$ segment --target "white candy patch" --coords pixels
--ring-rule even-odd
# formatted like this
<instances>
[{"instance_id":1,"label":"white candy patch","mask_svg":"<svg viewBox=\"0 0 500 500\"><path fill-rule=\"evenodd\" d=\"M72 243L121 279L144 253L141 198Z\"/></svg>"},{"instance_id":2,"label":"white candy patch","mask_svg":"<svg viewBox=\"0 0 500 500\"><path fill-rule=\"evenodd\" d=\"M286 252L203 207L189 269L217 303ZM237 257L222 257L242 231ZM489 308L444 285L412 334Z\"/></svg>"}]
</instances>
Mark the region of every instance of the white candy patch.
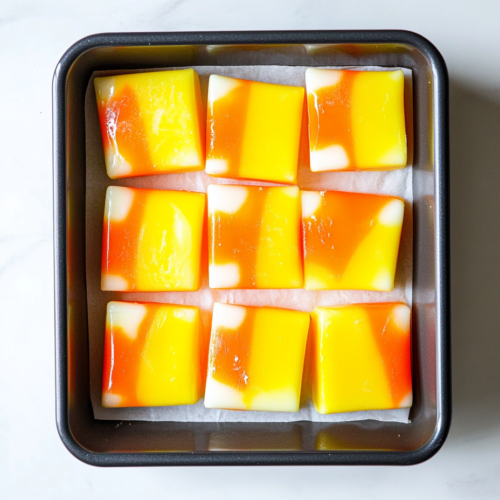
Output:
<instances>
[{"instance_id":1,"label":"white candy patch","mask_svg":"<svg viewBox=\"0 0 500 500\"><path fill-rule=\"evenodd\" d=\"M199 167L203 165L203 161L199 153L194 149L190 150L185 150L181 151L177 154L175 158L172 158L172 164L181 167Z\"/></svg>"},{"instance_id":2,"label":"white candy patch","mask_svg":"<svg viewBox=\"0 0 500 500\"><path fill-rule=\"evenodd\" d=\"M390 272L386 270L382 270L377 273L375 278L372 283L372 285L376 290L383 291L392 291L394 285L393 282L393 278Z\"/></svg>"},{"instance_id":3,"label":"white candy patch","mask_svg":"<svg viewBox=\"0 0 500 500\"><path fill-rule=\"evenodd\" d=\"M281 188L281 192L285 195L286 195L292 198L297 198L299 194L299 188L296 186L291 186L289 187L285 187Z\"/></svg>"},{"instance_id":4,"label":"white candy patch","mask_svg":"<svg viewBox=\"0 0 500 500\"><path fill-rule=\"evenodd\" d=\"M315 191L304 191L301 193L302 209L302 217L305 218L312 216L318 210L321 205L323 198L320 193L321 192Z\"/></svg>"},{"instance_id":5,"label":"white candy patch","mask_svg":"<svg viewBox=\"0 0 500 500\"><path fill-rule=\"evenodd\" d=\"M239 284L240 278L240 272L238 264L234 263L224 264L226 265L209 264L209 288L234 288Z\"/></svg>"},{"instance_id":6,"label":"white candy patch","mask_svg":"<svg viewBox=\"0 0 500 500\"><path fill-rule=\"evenodd\" d=\"M205 169L206 173L210 175L218 175L225 174L228 170L228 161L223 159L207 159Z\"/></svg>"},{"instance_id":7,"label":"white candy patch","mask_svg":"<svg viewBox=\"0 0 500 500\"><path fill-rule=\"evenodd\" d=\"M394 321L401 331L405 332L409 332L410 328L411 309L407 305L401 304L400 305L396 305L393 309L392 313Z\"/></svg>"},{"instance_id":8,"label":"white candy patch","mask_svg":"<svg viewBox=\"0 0 500 500\"><path fill-rule=\"evenodd\" d=\"M307 290L319 290L328 289L328 285L319 277L317 276L309 276L305 278L304 288Z\"/></svg>"},{"instance_id":9,"label":"white candy patch","mask_svg":"<svg viewBox=\"0 0 500 500\"><path fill-rule=\"evenodd\" d=\"M340 70L308 68L305 74L306 84L306 88L308 93L313 93L317 91L322 88L334 86L340 81L342 77L342 73Z\"/></svg>"},{"instance_id":10,"label":"white candy patch","mask_svg":"<svg viewBox=\"0 0 500 500\"><path fill-rule=\"evenodd\" d=\"M185 308L178 308L180 309L175 309L174 313L174 317L183 320L187 322L192 323L196 320L197 314L198 313L197 309Z\"/></svg>"},{"instance_id":11,"label":"white candy patch","mask_svg":"<svg viewBox=\"0 0 500 500\"><path fill-rule=\"evenodd\" d=\"M240 327L244 320L246 315L246 311L245 307L229 304L215 303L214 306L213 313L212 328L215 329L219 327L223 327L228 329L235 330Z\"/></svg>"},{"instance_id":12,"label":"white candy patch","mask_svg":"<svg viewBox=\"0 0 500 500\"><path fill-rule=\"evenodd\" d=\"M220 185L209 185L207 189L208 201L208 210L210 213L217 212L223 212L229 214L236 213L246 201L248 194L248 189L242 186Z\"/></svg>"},{"instance_id":13,"label":"white candy patch","mask_svg":"<svg viewBox=\"0 0 500 500\"><path fill-rule=\"evenodd\" d=\"M408 408L412 406L413 399L412 392L411 390L401 401L399 405L399 408Z\"/></svg>"},{"instance_id":14,"label":"white candy patch","mask_svg":"<svg viewBox=\"0 0 500 500\"><path fill-rule=\"evenodd\" d=\"M378 160L378 166L389 166L402 167L406 165L407 160L407 156L406 149L399 144L396 144L395 146L384 153Z\"/></svg>"},{"instance_id":15,"label":"white candy patch","mask_svg":"<svg viewBox=\"0 0 500 500\"><path fill-rule=\"evenodd\" d=\"M112 148L107 147L105 150L105 158L106 168L108 176L112 179L128 176L132 173L132 167L120 154L115 152Z\"/></svg>"},{"instance_id":16,"label":"white candy patch","mask_svg":"<svg viewBox=\"0 0 500 500\"><path fill-rule=\"evenodd\" d=\"M404 74L402 70L395 70L397 71L386 72L388 73L390 78L396 81L404 79Z\"/></svg>"},{"instance_id":17,"label":"white candy patch","mask_svg":"<svg viewBox=\"0 0 500 500\"><path fill-rule=\"evenodd\" d=\"M125 187L111 186L107 188L106 194L104 219L114 222L119 222L124 220L128 215L133 203L134 197L134 190Z\"/></svg>"},{"instance_id":18,"label":"white candy patch","mask_svg":"<svg viewBox=\"0 0 500 500\"><path fill-rule=\"evenodd\" d=\"M378 216L378 219L380 223L386 226L392 227L393 226L399 226L403 223L404 209L404 202L398 199L397 200L393 200L388 203L383 207Z\"/></svg>"},{"instance_id":19,"label":"white candy patch","mask_svg":"<svg viewBox=\"0 0 500 500\"><path fill-rule=\"evenodd\" d=\"M110 98L114 95L115 85L115 77L106 77L102 78L96 78L94 82L98 97L99 100L106 100Z\"/></svg>"},{"instance_id":20,"label":"white candy patch","mask_svg":"<svg viewBox=\"0 0 500 500\"><path fill-rule=\"evenodd\" d=\"M114 408L119 406L121 402L122 398L120 395L113 394L109 392L104 392L102 396L102 406L105 408Z\"/></svg>"},{"instance_id":21,"label":"white candy patch","mask_svg":"<svg viewBox=\"0 0 500 500\"><path fill-rule=\"evenodd\" d=\"M349 166L349 158L344 148L340 145L333 145L320 150L311 151L310 158L311 170L315 172L337 170L343 170Z\"/></svg>"},{"instance_id":22,"label":"white candy patch","mask_svg":"<svg viewBox=\"0 0 500 500\"><path fill-rule=\"evenodd\" d=\"M147 311L146 307L142 304L112 301L108 303L107 312L107 320L111 327L118 327L133 341L137 336L140 325L146 315Z\"/></svg>"},{"instance_id":23,"label":"white candy patch","mask_svg":"<svg viewBox=\"0 0 500 500\"><path fill-rule=\"evenodd\" d=\"M208 100L209 104L214 102L219 99L224 97L230 92L237 87L241 85L240 81L236 79L217 75L210 75L209 81Z\"/></svg>"},{"instance_id":24,"label":"white candy patch","mask_svg":"<svg viewBox=\"0 0 500 500\"><path fill-rule=\"evenodd\" d=\"M250 407L251 410L260 411L279 411L294 412L299 410L299 404L298 395L293 389L287 388L272 391L262 392L254 396L251 402Z\"/></svg>"},{"instance_id":25,"label":"white candy patch","mask_svg":"<svg viewBox=\"0 0 500 500\"><path fill-rule=\"evenodd\" d=\"M204 405L207 408L234 409L241 410L245 410L246 406L244 402L242 393L230 387L215 380L210 376L208 375L205 394Z\"/></svg>"},{"instance_id":26,"label":"white candy patch","mask_svg":"<svg viewBox=\"0 0 500 500\"><path fill-rule=\"evenodd\" d=\"M128 283L126 279L120 276L116 275L106 274L101 275L101 291L124 291L128 290Z\"/></svg>"}]
</instances>

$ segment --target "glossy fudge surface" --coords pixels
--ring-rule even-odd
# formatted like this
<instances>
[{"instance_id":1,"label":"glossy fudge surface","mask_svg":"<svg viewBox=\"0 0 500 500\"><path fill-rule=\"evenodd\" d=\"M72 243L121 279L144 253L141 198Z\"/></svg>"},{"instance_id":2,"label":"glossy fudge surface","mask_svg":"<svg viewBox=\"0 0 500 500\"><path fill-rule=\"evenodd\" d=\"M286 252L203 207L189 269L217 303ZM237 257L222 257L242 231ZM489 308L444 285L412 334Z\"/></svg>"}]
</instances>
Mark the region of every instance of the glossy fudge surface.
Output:
<instances>
[{"instance_id":1,"label":"glossy fudge surface","mask_svg":"<svg viewBox=\"0 0 500 500\"><path fill-rule=\"evenodd\" d=\"M126 188L113 186L108 188L106 194L103 234L101 286L101 290L132 291L196 291L200 285L200 268L203 225L205 210L205 194L199 193Z\"/></svg>"},{"instance_id":2,"label":"glossy fudge surface","mask_svg":"<svg viewBox=\"0 0 500 500\"><path fill-rule=\"evenodd\" d=\"M300 87L287 86L243 80L215 75L211 75L209 83L207 121L207 151L206 172L212 176L239 179L251 179L290 184L297 184L297 168L304 97L304 89Z\"/></svg>"},{"instance_id":3,"label":"glossy fudge surface","mask_svg":"<svg viewBox=\"0 0 500 500\"><path fill-rule=\"evenodd\" d=\"M300 242L300 194L297 187L269 187L222 185L209 185L208 190L209 245L209 287L216 288L253 289L258 288L300 288L303 284Z\"/></svg>"},{"instance_id":4,"label":"glossy fudge surface","mask_svg":"<svg viewBox=\"0 0 500 500\"><path fill-rule=\"evenodd\" d=\"M323 414L344 412L406 408L412 405L411 355L410 350L410 308L404 303L378 303L376 304L360 304L337 307L317 307L311 315L310 351L310 380L314 404L318 412Z\"/></svg>"},{"instance_id":5,"label":"glossy fudge surface","mask_svg":"<svg viewBox=\"0 0 500 500\"><path fill-rule=\"evenodd\" d=\"M401 70L391 71L365 71L331 70L308 68L306 72L306 81L309 123L310 163L312 171L361 170L382 170L402 168L407 165L407 151L404 102L404 75Z\"/></svg>"},{"instance_id":6,"label":"glossy fudge surface","mask_svg":"<svg viewBox=\"0 0 500 500\"><path fill-rule=\"evenodd\" d=\"M299 407L302 375L310 317L308 313L274 308L258 308L216 303L214 307L211 333L207 382L205 396L205 407L210 408L270 411L297 411Z\"/></svg>"},{"instance_id":7,"label":"glossy fudge surface","mask_svg":"<svg viewBox=\"0 0 500 500\"><path fill-rule=\"evenodd\" d=\"M113 179L124 177L200 170L204 169L205 141L205 115L202 105L198 74L191 69L120 75L95 78L94 82L107 171L109 177Z\"/></svg>"},{"instance_id":8,"label":"glossy fudge surface","mask_svg":"<svg viewBox=\"0 0 500 500\"><path fill-rule=\"evenodd\" d=\"M394 288L394 281L404 213L404 202L399 198L379 195L330 191L302 191L302 223L304 254L304 277L306 289L356 289L390 291Z\"/></svg>"},{"instance_id":9,"label":"glossy fudge surface","mask_svg":"<svg viewBox=\"0 0 500 500\"><path fill-rule=\"evenodd\" d=\"M200 342L200 324L198 308L185 306L149 303L109 302L107 308L103 371L102 404L106 408L118 407L163 406L195 404L202 396Z\"/></svg>"}]
</instances>

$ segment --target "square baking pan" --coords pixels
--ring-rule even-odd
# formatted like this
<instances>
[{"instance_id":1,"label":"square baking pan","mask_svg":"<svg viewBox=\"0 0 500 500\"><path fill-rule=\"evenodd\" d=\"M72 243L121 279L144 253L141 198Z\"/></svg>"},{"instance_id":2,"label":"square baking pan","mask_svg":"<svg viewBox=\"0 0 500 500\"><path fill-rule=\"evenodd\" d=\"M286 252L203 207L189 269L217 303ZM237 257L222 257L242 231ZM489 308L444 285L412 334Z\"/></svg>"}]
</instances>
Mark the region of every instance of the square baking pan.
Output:
<instances>
[{"instance_id":1,"label":"square baking pan","mask_svg":"<svg viewBox=\"0 0 500 500\"><path fill-rule=\"evenodd\" d=\"M446 439L451 419L449 268L449 229L448 76L443 58L431 43L419 35L404 31L294 31L284 32L117 33L90 36L70 47L57 65L53 85L53 165L54 187L55 301L56 407L57 427L62 440L71 453L86 463L104 466L170 465L328 465L371 464L404 465L422 462L438 451ZM90 400L89 360L85 260L85 138L84 95L92 72L100 70L124 70L199 65L383 66L410 68L413 74L413 204L414 246L412 340L412 361L414 400L408 424L371 421L336 423L301 422L287 423L202 423L115 421L95 420Z\"/></svg>"}]
</instances>

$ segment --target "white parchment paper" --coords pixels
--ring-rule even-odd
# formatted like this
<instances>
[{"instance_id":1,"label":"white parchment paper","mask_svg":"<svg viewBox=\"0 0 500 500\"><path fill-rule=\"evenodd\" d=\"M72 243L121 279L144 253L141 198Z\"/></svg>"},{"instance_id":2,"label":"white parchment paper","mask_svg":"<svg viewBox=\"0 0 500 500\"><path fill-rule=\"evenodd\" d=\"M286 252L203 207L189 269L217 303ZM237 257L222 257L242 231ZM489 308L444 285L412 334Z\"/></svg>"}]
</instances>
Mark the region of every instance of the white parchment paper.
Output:
<instances>
[{"instance_id":1,"label":"white parchment paper","mask_svg":"<svg viewBox=\"0 0 500 500\"><path fill-rule=\"evenodd\" d=\"M205 409L202 400L195 405L168 407L124 408L105 409L101 404L101 391L106 305L110 300L145 301L192 305L200 307L205 341L209 338L213 302L260 306L274 306L311 312L314 307L366 302L404 301L411 306L412 292L412 159L413 144L412 83L411 71L401 67L405 74L405 104L409 165L405 169L380 172L336 172L312 173L309 168L309 161L306 114L303 120L298 176L298 184L301 189L354 191L399 196L405 200L405 214L396 277L396 286L392 292L361 291L357 290L333 291L282 290L211 290L208 286L207 263L204 263L204 276L201 289L196 292L130 293L100 291L101 250L105 192L109 185L205 192L208 184L248 184L271 185L267 183L213 178L202 172L162 175L112 180L106 174L93 80L95 76L130 73L135 71L96 72L90 80L85 98L86 142L86 259L91 399L95 418L109 420L137 420L193 422L286 422L299 421L336 422L369 419L408 423L409 409L368 411L326 415L317 414L312 403L306 375L304 379L300 409L297 413L240 411ZM202 95L206 104L209 74L216 74L271 83L305 86L305 67L279 66L199 66L194 68L200 76ZM383 70L388 68L364 67L351 69Z\"/></svg>"}]
</instances>

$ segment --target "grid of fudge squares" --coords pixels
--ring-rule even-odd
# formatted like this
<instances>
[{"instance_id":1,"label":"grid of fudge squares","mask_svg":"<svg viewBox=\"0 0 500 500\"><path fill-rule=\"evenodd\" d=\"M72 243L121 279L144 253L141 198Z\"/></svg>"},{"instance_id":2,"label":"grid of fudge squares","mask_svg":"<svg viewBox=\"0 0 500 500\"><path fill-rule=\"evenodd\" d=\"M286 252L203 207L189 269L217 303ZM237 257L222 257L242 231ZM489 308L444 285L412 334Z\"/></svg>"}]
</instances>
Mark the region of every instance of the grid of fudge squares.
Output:
<instances>
[{"instance_id":1,"label":"grid of fudge squares","mask_svg":"<svg viewBox=\"0 0 500 500\"><path fill-rule=\"evenodd\" d=\"M107 310L103 367L102 404L105 408L151 406L165 406L195 404L202 396L202 364L199 310L195 307L150 303L135 303L115 301L108 303Z\"/></svg>"},{"instance_id":2,"label":"grid of fudge squares","mask_svg":"<svg viewBox=\"0 0 500 500\"><path fill-rule=\"evenodd\" d=\"M405 123L404 94L404 71L357 71L310 68L306 70L306 81L309 123L310 155L310 164L312 172L347 170L385 170L405 167L407 162L407 149Z\"/></svg>"},{"instance_id":3,"label":"grid of fudge squares","mask_svg":"<svg viewBox=\"0 0 500 500\"><path fill-rule=\"evenodd\" d=\"M411 407L412 397L410 328L411 311L409 307L402 303L374 303L332 307L317 307L311 315L310 350L310 381L314 405L317 411L322 414L345 412L407 408Z\"/></svg>"},{"instance_id":4,"label":"grid of fudge squares","mask_svg":"<svg viewBox=\"0 0 500 500\"><path fill-rule=\"evenodd\" d=\"M404 201L400 198L380 195L333 191L302 191L302 217L304 260L304 274L305 288L310 290L327 289L353 289L391 291L394 287L395 274L404 214Z\"/></svg>"},{"instance_id":5,"label":"grid of fudge squares","mask_svg":"<svg viewBox=\"0 0 500 500\"><path fill-rule=\"evenodd\" d=\"M205 115L202 105L198 73L191 69L178 70L120 75L105 77L97 77L94 81L107 172L109 177L113 179L125 177L188 171L203 169L205 160Z\"/></svg>"},{"instance_id":6,"label":"grid of fudge squares","mask_svg":"<svg viewBox=\"0 0 500 500\"><path fill-rule=\"evenodd\" d=\"M288 184L297 184L297 169L304 98L305 93L303 88L244 80L215 75L211 75L209 82L207 118L207 146L206 173L216 177L226 177L234 179L251 179Z\"/></svg>"},{"instance_id":7,"label":"grid of fudge squares","mask_svg":"<svg viewBox=\"0 0 500 500\"><path fill-rule=\"evenodd\" d=\"M108 188L106 193L102 249L101 289L107 291L196 291L200 285L200 269L206 194L202 193L130 188L113 186Z\"/></svg>"},{"instance_id":8,"label":"grid of fudge squares","mask_svg":"<svg viewBox=\"0 0 500 500\"><path fill-rule=\"evenodd\" d=\"M207 378L204 405L208 408L243 410L278 411L296 412L299 408L302 377L310 317L308 313L283 309L264 307L258 308L216 303L213 312Z\"/></svg>"}]
</instances>

